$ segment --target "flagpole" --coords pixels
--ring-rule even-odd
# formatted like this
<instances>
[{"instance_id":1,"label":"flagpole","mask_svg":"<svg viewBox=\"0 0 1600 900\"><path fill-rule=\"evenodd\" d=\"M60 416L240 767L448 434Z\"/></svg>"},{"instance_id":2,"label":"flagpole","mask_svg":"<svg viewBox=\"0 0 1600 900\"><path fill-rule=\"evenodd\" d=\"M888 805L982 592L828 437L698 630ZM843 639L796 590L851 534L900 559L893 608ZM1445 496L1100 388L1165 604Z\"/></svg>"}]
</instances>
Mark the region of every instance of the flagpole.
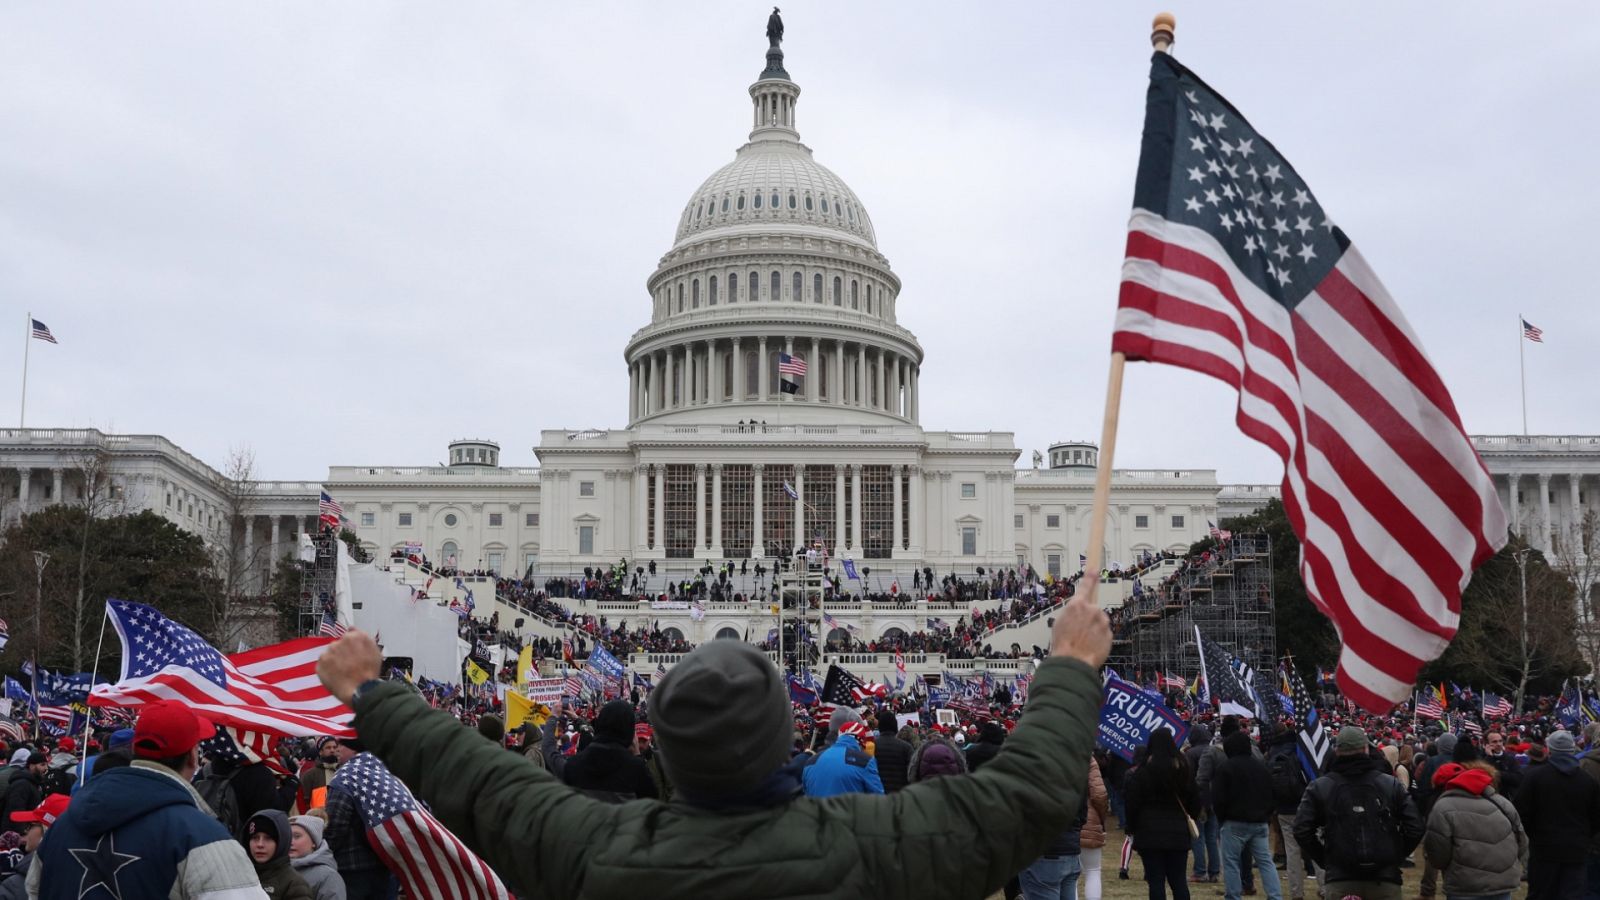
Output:
<instances>
[{"instance_id":1,"label":"flagpole","mask_svg":"<svg viewBox=\"0 0 1600 900\"><path fill-rule=\"evenodd\" d=\"M24 363L22 377L21 402L19 414L19 429L25 427L26 394L29 359L29 352L31 348L32 332L32 325L31 310L26 314L25 331L25 342Z\"/></svg>"},{"instance_id":2,"label":"flagpole","mask_svg":"<svg viewBox=\"0 0 1600 900\"><path fill-rule=\"evenodd\" d=\"M109 606L102 618L102 625L97 643L95 658L90 681L90 691L92 691L97 681L98 673L98 667L102 653L106 627L106 623L109 618ZM93 721L92 712L86 714L85 731L83 737L83 748L85 759L88 759L88 750ZM86 767L82 779L86 782L92 774L91 768ZM87 697L85 703L87 707Z\"/></svg>"},{"instance_id":3,"label":"flagpole","mask_svg":"<svg viewBox=\"0 0 1600 900\"><path fill-rule=\"evenodd\" d=\"M1526 341L1522 315L1519 312L1518 333L1519 359L1523 429L1524 437L1528 435L1526 400L1525 353L1525 346Z\"/></svg>"}]
</instances>

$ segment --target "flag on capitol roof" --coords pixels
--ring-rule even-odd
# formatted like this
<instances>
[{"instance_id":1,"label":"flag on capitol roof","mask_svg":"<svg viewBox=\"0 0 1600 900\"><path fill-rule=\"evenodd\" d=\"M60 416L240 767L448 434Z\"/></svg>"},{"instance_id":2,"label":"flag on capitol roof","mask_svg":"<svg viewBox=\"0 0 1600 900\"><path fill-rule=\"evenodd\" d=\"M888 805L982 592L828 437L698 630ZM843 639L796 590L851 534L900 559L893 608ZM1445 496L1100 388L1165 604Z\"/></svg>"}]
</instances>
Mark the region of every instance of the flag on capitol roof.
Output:
<instances>
[{"instance_id":1,"label":"flag on capitol roof","mask_svg":"<svg viewBox=\"0 0 1600 900\"><path fill-rule=\"evenodd\" d=\"M1338 629L1343 644L1336 674L1343 692L1368 710L1387 710L1409 693L1422 664L1440 656L1459 627L1461 592L1474 569L1506 542L1508 525L1491 481L1463 429L1452 398L1397 305L1294 168L1229 102L1165 52L1153 57L1143 136L1113 343L1127 358L1175 365L1213 376L1238 390L1236 421L1245 434L1273 449L1285 465L1282 499L1302 549L1300 569L1309 596Z\"/></svg>"}]
</instances>

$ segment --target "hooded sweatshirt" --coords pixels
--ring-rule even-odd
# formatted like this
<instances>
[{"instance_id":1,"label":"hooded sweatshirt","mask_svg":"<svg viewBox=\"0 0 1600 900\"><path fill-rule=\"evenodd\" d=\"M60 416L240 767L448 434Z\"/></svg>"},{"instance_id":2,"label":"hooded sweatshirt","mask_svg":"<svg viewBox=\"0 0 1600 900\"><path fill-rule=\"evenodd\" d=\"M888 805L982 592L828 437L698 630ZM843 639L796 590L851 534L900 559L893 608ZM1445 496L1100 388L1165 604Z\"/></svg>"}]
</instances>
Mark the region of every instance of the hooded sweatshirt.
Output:
<instances>
[{"instance_id":1,"label":"hooded sweatshirt","mask_svg":"<svg viewBox=\"0 0 1600 900\"><path fill-rule=\"evenodd\" d=\"M250 817L241 830L239 841L248 850L250 841L257 834L263 832L276 838L275 854L265 863L253 863L263 890L274 900L315 900L312 890L306 881L293 870L288 857L291 835L287 816L279 810L263 810Z\"/></svg>"},{"instance_id":2,"label":"hooded sweatshirt","mask_svg":"<svg viewBox=\"0 0 1600 900\"><path fill-rule=\"evenodd\" d=\"M1428 818L1423 850L1429 863L1443 872L1446 896L1481 896L1511 893L1518 888L1527 863L1528 840L1515 807L1493 788L1494 773L1478 768L1466 768L1456 763L1447 763L1435 775L1435 786L1439 793Z\"/></svg>"},{"instance_id":3,"label":"hooded sweatshirt","mask_svg":"<svg viewBox=\"0 0 1600 900\"><path fill-rule=\"evenodd\" d=\"M321 820L309 815L292 819L290 825L303 827L310 835L313 842L313 850L304 856L291 859L291 866L309 885L316 900L346 900L347 894L343 880L337 869L331 850L323 837L323 824Z\"/></svg>"},{"instance_id":4,"label":"hooded sweatshirt","mask_svg":"<svg viewBox=\"0 0 1600 900\"><path fill-rule=\"evenodd\" d=\"M1592 836L1600 829L1600 784L1579 769L1579 761L1573 753L1552 752L1546 765L1529 768L1515 799L1515 806L1527 831L1532 852L1545 861L1564 864L1578 864L1586 861Z\"/></svg>"}]
</instances>

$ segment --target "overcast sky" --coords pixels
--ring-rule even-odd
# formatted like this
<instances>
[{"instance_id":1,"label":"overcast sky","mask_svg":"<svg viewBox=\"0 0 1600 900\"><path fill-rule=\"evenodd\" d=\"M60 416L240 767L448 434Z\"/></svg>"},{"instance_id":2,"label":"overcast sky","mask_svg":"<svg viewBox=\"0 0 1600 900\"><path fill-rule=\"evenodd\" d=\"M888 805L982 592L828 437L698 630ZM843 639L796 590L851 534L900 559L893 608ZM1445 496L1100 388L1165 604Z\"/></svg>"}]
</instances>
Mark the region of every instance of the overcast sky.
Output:
<instances>
[{"instance_id":1,"label":"overcast sky","mask_svg":"<svg viewBox=\"0 0 1600 900\"><path fill-rule=\"evenodd\" d=\"M456 436L497 438L506 464L532 465L540 428L626 425L625 341L651 312L645 286L690 195L747 138L748 87L764 66L766 6L760 3L74 3L51 0L0 5L0 324L0 423L16 424L25 312L49 324L61 345L32 344L28 424L163 434L217 466L231 447L253 447L262 477L321 480L330 464L435 464ZM803 140L860 195L903 287L898 314L925 347L922 422L929 429L1014 431L1023 458L1057 438L1098 438L1110 333L1143 112L1151 4L804 2L785 4L787 69L803 89L797 116ZM1178 3L1178 56L1237 106L1288 157L1378 272L1413 323L1474 434L1520 432L1517 313L1545 330L1546 343L1527 345L1528 421L1535 434L1600 432L1600 304L1594 303L1587 235L1596 208L1594 58L1600 28L1589 4L1337 4L1289 13L1280 4ZM1229 388L1195 374L1140 364L1128 369L1119 466L1216 468L1224 481L1277 482L1276 458L1236 432Z\"/></svg>"}]
</instances>

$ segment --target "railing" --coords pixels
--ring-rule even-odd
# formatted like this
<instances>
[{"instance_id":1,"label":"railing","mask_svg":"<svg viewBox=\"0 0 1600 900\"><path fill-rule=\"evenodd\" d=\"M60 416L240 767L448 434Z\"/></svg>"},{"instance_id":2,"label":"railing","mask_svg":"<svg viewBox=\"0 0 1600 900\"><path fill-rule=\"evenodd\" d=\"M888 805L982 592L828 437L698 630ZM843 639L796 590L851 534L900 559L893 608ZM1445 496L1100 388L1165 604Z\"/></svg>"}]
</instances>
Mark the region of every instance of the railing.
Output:
<instances>
[{"instance_id":1,"label":"railing","mask_svg":"<svg viewBox=\"0 0 1600 900\"><path fill-rule=\"evenodd\" d=\"M417 476L425 475L439 477L491 479L495 478L537 476L541 470L537 467L439 466L402 467L398 466L377 466L373 467L331 467L328 482L337 482L368 477Z\"/></svg>"},{"instance_id":2,"label":"railing","mask_svg":"<svg viewBox=\"0 0 1600 900\"><path fill-rule=\"evenodd\" d=\"M1574 451L1591 452L1600 449L1600 436L1568 435L1477 435L1470 438L1475 449L1484 450L1536 450L1561 452Z\"/></svg>"}]
</instances>

